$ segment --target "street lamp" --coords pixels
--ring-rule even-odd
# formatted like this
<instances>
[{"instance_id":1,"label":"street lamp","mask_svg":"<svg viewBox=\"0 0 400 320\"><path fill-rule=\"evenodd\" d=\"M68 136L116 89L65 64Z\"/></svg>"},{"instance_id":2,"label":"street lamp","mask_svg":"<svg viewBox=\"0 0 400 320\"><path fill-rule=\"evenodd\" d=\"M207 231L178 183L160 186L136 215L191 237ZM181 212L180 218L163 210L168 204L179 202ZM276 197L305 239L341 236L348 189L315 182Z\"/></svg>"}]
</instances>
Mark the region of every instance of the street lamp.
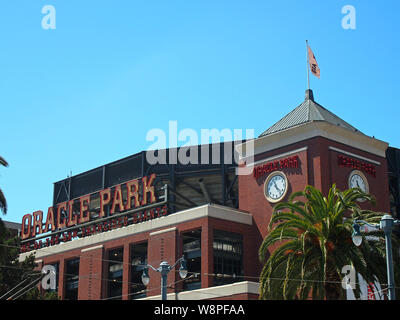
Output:
<instances>
[{"instance_id":1,"label":"street lamp","mask_svg":"<svg viewBox=\"0 0 400 320\"><path fill-rule=\"evenodd\" d=\"M362 242L362 235L360 231L360 225L356 223L354 223L353 226L353 231L352 238L353 242L356 246L360 246Z\"/></svg>"},{"instance_id":2,"label":"street lamp","mask_svg":"<svg viewBox=\"0 0 400 320\"><path fill-rule=\"evenodd\" d=\"M376 224L372 225L362 220L355 220L353 226L353 232L352 237L353 243L357 246L361 245L362 241L362 235L360 231L360 227L359 223L362 223L373 228L376 228L384 231L385 236L386 250L387 277L388 279L388 296L389 300L395 300L395 293L394 286L395 288L394 277L393 265L392 250L392 245L391 236L394 226L400 223L399 219L395 221L391 215L385 215L380 219L380 224Z\"/></svg>"},{"instance_id":3,"label":"street lamp","mask_svg":"<svg viewBox=\"0 0 400 320\"><path fill-rule=\"evenodd\" d=\"M157 269L152 266L148 264L146 266L143 270L142 277L142 281L145 286L147 286L150 280L150 278L148 272L148 267L149 267L155 271L161 273L161 299L163 300L167 300L167 276L170 271L175 268L178 263L181 263L179 270L180 277L183 279L186 278L188 272L187 267L186 261L183 256L181 258L177 260L175 264L171 266L165 261L161 262L159 268L157 268Z\"/></svg>"}]
</instances>

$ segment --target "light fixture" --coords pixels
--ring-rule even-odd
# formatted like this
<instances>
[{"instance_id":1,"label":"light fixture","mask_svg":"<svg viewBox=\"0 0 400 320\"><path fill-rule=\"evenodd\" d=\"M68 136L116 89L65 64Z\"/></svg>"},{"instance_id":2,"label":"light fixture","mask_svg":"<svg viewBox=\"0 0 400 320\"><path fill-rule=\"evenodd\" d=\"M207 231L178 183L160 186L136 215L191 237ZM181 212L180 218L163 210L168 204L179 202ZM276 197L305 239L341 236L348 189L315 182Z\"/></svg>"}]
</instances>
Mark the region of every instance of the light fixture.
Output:
<instances>
[{"instance_id":1,"label":"light fixture","mask_svg":"<svg viewBox=\"0 0 400 320\"><path fill-rule=\"evenodd\" d=\"M356 223L354 223L353 226L352 240L353 242L356 246L360 246L363 240L362 235L360 231L360 225L359 225Z\"/></svg>"},{"instance_id":2,"label":"light fixture","mask_svg":"<svg viewBox=\"0 0 400 320\"><path fill-rule=\"evenodd\" d=\"M148 272L148 268L150 268L154 271L161 273L161 300L167 300L167 276L169 272L173 269L180 263L179 273L182 279L186 278L188 271L186 261L183 256L174 263L171 267L167 261L162 261L158 269L154 268L151 264L146 264L141 277L142 282L146 287L150 280Z\"/></svg>"},{"instance_id":3,"label":"light fixture","mask_svg":"<svg viewBox=\"0 0 400 320\"><path fill-rule=\"evenodd\" d=\"M357 247L362 243L362 236L360 231L360 227L359 223L362 223L374 229L379 229L383 231L385 235L386 257L386 261L388 284L387 286L388 290L388 300L395 300L395 286L393 265L392 248L392 240L391 238L393 229L395 226L400 224L400 220L395 220L391 215L387 214L382 216L379 224L370 224L365 221L361 220L355 220L353 226L352 240Z\"/></svg>"},{"instance_id":4,"label":"light fixture","mask_svg":"<svg viewBox=\"0 0 400 320\"><path fill-rule=\"evenodd\" d=\"M148 268L144 268L143 271L141 278L142 282L145 286L147 286L150 280L150 278L148 272Z\"/></svg>"},{"instance_id":5,"label":"light fixture","mask_svg":"<svg viewBox=\"0 0 400 320\"><path fill-rule=\"evenodd\" d=\"M179 271L180 277L183 279L185 279L187 275L188 271L186 262L187 261L183 258L182 257L181 264Z\"/></svg>"}]
</instances>

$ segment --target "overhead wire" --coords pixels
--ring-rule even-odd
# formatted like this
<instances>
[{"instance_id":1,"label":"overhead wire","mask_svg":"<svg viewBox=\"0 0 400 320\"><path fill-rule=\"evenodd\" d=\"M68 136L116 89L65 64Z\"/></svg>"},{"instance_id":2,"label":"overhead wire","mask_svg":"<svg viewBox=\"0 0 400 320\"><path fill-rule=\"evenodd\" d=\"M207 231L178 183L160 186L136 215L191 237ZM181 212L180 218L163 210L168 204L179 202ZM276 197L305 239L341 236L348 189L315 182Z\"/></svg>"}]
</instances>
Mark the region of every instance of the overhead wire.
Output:
<instances>
[{"instance_id":1,"label":"overhead wire","mask_svg":"<svg viewBox=\"0 0 400 320\"><path fill-rule=\"evenodd\" d=\"M281 281L285 280L290 281L322 282L329 283L342 283L342 281L324 280L326 281L309 279L283 278L268 278L271 280L277 280ZM202 275L206 276L223 277L231 277L242 278L255 279L259 280L259 277L249 276L232 275L228 274L203 273ZM133 265L129 262L122 262L124 261L106 259L98 258L94 259L93 257L93 260L99 260L103 262L111 262L113 263L132 266ZM354 285L358 284L358 282L352 283L347 282L347 284ZM83 256L75 255L70 254L72 255L70 256L77 257L81 257ZM15 248L16 246L3 245L4 246L11 247ZM138 266L144 267L147 265L135 265ZM1 266L0 264L0 267L9 267L7 266ZM90 259L92 258L90 257L84 257ZM116 282L124 282L122 281L116 280L118 281ZM106 280L107 282L107 279L100 279L102 280ZM116 281L114 280L108 280L111 281Z\"/></svg>"},{"instance_id":2,"label":"overhead wire","mask_svg":"<svg viewBox=\"0 0 400 320\"><path fill-rule=\"evenodd\" d=\"M25 278L15 286L8 291L0 297L0 301L1 300L10 294L20 286L26 282L26 281L30 279L29 278Z\"/></svg>"},{"instance_id":3,"label":"overhead wire","mask_svg":"<svg viewBox=\"0 0 400 320\"><path fill-rule=\"evenodd\" d=\"M104 262L119 264L123 265L133 266L132 262L100 258L96 257L79 254L74 254L66 252L55 252L49 248L52 247L47 247L34 250L34 252L38 250L41 252L47 252L51 254L58 255L69 256L72 258L82 258ZM63 273L68 276L68 275L76 277L85 279L90 278L98 280L121 283L126 283L130 285L142 285L142 284L124 280L110 279L107 278L95 277L99 274L79 275L73 274L69 274ZM206 276L229 278L238 278L257 279L259 282L259 277L251 276L245 276L225 274L205 273L194 272L194 274L198 274ZM342 283L342 281L333 281L329 280L327 281L308 279L298 279L276 278L269 278L270 280L285 281L283 280L290 281L317 282L332 283ZM26 268L9 266L0 265L0 268L13 268L22 269L26 270ZM19 246L0 244L0 246L21 249L21 247ZM155 264L153 263L148 263L145 265L134 265L144 267L148 264ZM357 282L351 283L347 282L347 284L361 284ZM171 238L175 238L175 234L170 236ZM136 293L132 293L132 295L138 294L137 291ZM135 243L129 244L135 246ZM141 240L138 244L143 243ZM122 247L122 253L124 250L122 245ZM113 297L106 299L111 299L115 297ZM67 261L69 259L63 259ZM53 262L48 264L54 264ZM386 284L380 284L383 285L388 285ZM155 289L149 289L152 290L157 290ZM195 239L199 238L193 237ZM165 238L169 236L163 237Z\"/></svg>"},{"instance_id":4,"label":"overhead wire","mask_svg":"<svg viewBox=\"0 0 400 320\"><path fill-rule=\"evenodd\" d=\"M6 299L9 300L16 299L27 292L28 291L34 287L43 276L41 274L40 276L36 278L36 279L20 290L9 297ZM28 290L26 289L29 288Z\"/></svg>"},{"instance_id":5,"label":"overhead wire","mask_svg":"<svg viewBox=\"0 0 400 320\"><path fill-rule=\"evenodd\" d=\"M245 276L240 276L224 274L201 273L199 272L188 272L188 274L192 274L190 278L181 279L167 285L168 288L181 282L183 282L192 277L196 277L198 275L209 276L221 278L242 278L259 279L259 277ZM124 283L131 285L142 285L144 284L132 282L124 280L119 280L97 277L97 274L87 275L64 274L69 275L76 277L80 279L83 278L83 279L92 278L98 280L113 282ZM161 289L161 286L157 286L151 288L127 294L122 294L117 296L107 297L100 300L109 300L132 296L144 293L148 293L152 291L159 290ZM325 282L334 283L342 283L338 281L325 281L301 279L270 278L270 280L282 281L286 280L293 281L306 281L318 282L327 283ZM188 291L177 288L173 288L175 291L175 293L188 292ZM212 295L212 293L204 293L197 291L197 293L208 295ZM379 292L383 292L389 289L386 288L379 291ZM174 270L175 272L179 272L179 270ZM0 266L1 267L10 267L8 266ZM357 282L353 284L361 284ZM383 283L383 286L388 285ZM394 287L399 289L400 287ZM215 296L220 296L216 294Z\"/></svg>"}]
</instances>

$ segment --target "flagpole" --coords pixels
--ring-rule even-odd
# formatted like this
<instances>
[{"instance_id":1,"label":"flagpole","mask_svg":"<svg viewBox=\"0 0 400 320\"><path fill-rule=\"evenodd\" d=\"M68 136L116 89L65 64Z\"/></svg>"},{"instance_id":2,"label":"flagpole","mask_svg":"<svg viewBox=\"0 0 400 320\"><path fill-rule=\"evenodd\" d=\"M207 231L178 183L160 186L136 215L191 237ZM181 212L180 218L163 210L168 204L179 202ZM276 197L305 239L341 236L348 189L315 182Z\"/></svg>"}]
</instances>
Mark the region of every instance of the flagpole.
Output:
<instances>
[{"instance_id":1,"label":"flagpole","mask_svg":"<svg viewBox=\"0 0 400 320\"><path fill-rule=\"evenodd\" d=\"M307 52L307 78L308 86L308 90L310 90L309 72L309 55L308 44L308 40L306 40Z\"/></svg>"}]
</instances>

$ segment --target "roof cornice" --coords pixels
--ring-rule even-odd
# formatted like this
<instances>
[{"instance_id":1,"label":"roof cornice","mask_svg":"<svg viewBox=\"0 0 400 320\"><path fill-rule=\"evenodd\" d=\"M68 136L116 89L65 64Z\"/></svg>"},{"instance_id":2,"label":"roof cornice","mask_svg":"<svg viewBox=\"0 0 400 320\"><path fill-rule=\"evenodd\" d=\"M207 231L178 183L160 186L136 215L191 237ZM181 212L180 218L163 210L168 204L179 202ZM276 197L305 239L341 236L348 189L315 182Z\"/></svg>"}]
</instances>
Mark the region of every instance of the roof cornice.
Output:
<instances>
[{"instance_id":1,"label":"roof cornice","mask_svg":"<svg viewBox=\"0 0 400 320\"><path fill-rule=\"evenodd\" d=\"M386 150L388 147L388 143L365 135L359 132L355 132L347 129L340 126L336 126L330 123L323 121L315 121L311 122L305 123L284 130L254 139L254 155L260 154L265 152L270 151L296 143L316 137L323 137L358 149L369 153L375 155L385 158ZM239 144L236 148L242 161L249 157L245 155L246 150L246 144Z\"/></svg>"}]
</instances>

